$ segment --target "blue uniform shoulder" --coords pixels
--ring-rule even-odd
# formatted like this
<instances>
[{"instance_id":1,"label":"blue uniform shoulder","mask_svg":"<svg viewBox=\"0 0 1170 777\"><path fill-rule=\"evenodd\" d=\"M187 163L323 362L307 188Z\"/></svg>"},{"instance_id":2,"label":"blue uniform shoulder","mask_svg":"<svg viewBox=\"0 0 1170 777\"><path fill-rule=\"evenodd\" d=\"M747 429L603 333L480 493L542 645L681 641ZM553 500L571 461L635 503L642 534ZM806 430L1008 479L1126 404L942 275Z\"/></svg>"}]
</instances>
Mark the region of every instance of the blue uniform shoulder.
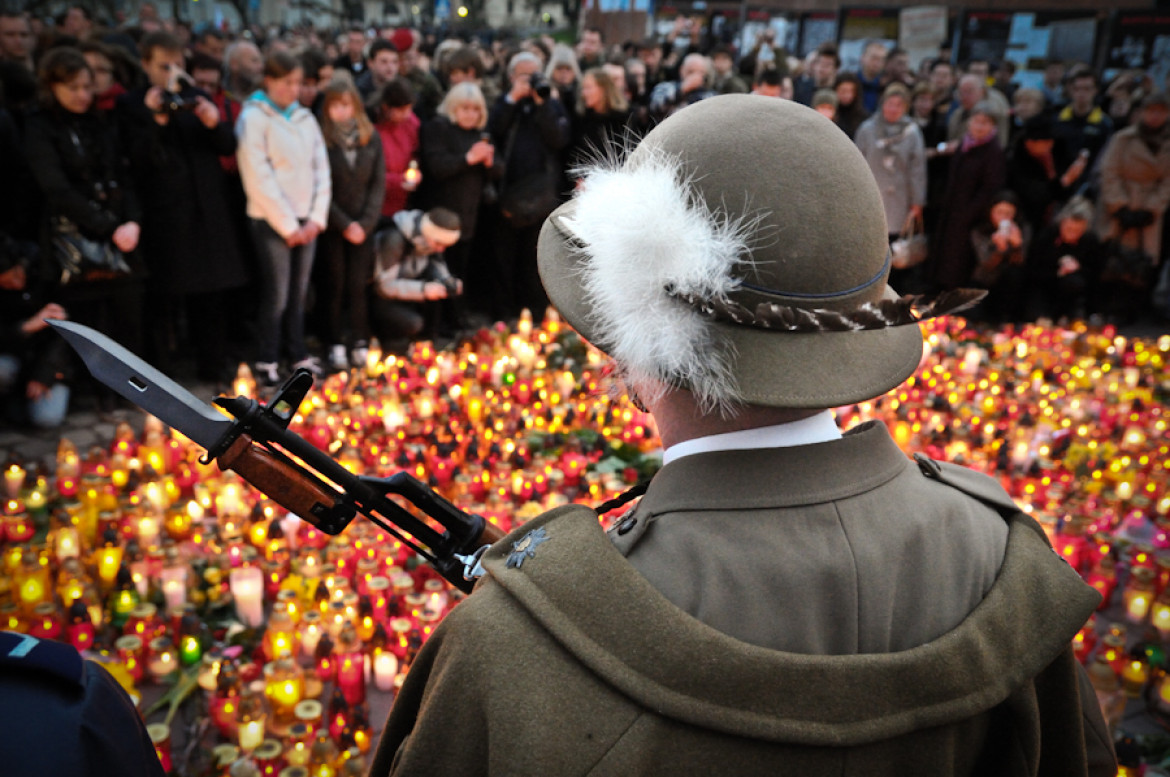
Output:
<instances>
[{"instance_id":1,"label":"blue uniform shoulder","mask_svg":"<svg viewBox=\"0 0 1170 777\"><path fill-rule=\"evenodd\" d=\"M41 639L24 634L0 630L0 670L38 671L50 674L79 685L83 685L83 659L75 648L65 643Z\"/></svg>"}]
</instances>

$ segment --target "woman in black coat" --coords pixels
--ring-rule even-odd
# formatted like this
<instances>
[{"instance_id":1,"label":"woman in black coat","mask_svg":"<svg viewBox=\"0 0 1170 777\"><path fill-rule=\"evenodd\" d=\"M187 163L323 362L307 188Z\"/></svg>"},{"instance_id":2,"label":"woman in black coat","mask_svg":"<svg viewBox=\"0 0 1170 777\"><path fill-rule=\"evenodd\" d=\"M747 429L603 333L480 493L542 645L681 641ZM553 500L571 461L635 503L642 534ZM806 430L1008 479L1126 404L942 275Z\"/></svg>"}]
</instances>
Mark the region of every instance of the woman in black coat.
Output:
<instances>
[{"instance_id":1,"label":"woman in black coat","mask_svg":"<svg viewBox=\"0 0 1170 777\"><path fill-rule=\"evenodd\" d=\"M71 318L101 330L133 350L140 350L142 269L134 253L140 237L139 212L128 173L120 161L116 128L94 111L93 74L81 51L63 46L47 53L40 63L39 79L42 96L40 108L26 119L25 143L30 167L45 200L43 266L56 267L51 246L52 224L60 225L62 217L72 223L83 237L103 243L111 243L123 254L131 270L130 274L73 279L52 295L67 309Z\"/></svg>"},{"instance_id":2,"label":"woman in black coat","mask_svg":"<svg viewBox=\"0 0 1170 777\"><path fill-rule=\"evenodd\" d=\"M367 296L374 266L374 234L385 196L386 181L384 155L381 139L363 109L359 93L347 78L331 81L323 91L321 126L328 154L332 181L332 193L327 230L321 235L317 254L326 281L324 335L330 344L329 367L337 370L365 365L371 333Z\"/></svg>"},{"instance_id":3,"label":"woman in black coat","mask_svg":"<svg viewBox=\"0 0 1170 777\"><path fill-rule=\"evenodd\" d=\"M951 161L946 190L940 205L940 212L931 252L930 278L935 289L951 289L968 284L975 262L975 256L970 233L988 215L995 194L1003 188L1006 176L1005 155L996 139L997 112L994 106L982 101L972 109L967 131Z\"/></svg>"},{"instance_id":4,"label":"woman in black coat","mask_svg":"<svg viewBox=\"0 0 1170 777\"><path fill-rule=\"evenodd\" d=\"M426 208L444 207L456 213L462 222L460 241L445 251L445 258L452 276L465 280L465 294L470 294L474 303L486 280L483 267L473 268L470 263L481 205L493 205L482 201L485 187L494 187L501 177L503 159L497 159L495 149L486 130L487 116L486 102L478 86L470 82L463 82L452 87L439 107L437 116L422 128L420 139L424 185L423 199Z\"/></svg>"}]
</instances>

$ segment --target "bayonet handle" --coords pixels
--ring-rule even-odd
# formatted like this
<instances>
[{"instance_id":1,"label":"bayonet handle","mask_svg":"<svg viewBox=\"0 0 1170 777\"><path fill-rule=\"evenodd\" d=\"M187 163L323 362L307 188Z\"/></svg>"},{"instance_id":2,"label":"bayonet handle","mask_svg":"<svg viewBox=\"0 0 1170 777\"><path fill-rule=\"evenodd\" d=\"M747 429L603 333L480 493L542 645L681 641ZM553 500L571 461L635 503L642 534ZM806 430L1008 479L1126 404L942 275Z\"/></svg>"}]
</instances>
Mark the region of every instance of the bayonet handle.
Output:
<instances>
[{"instance_id":1,"label":"bayonet handle","mask_svg":"<svg viewBox=\"0 0 1170 777\"><path fill-rule=\"evenodd\" d=\"M497 526L484 519L484 524L483 529L480 535L479 545L493 545L506 534Z\"/></svg>"},{"instance_id":2,"label":"bayonet handle","mask_svg":"<svg viewBox=\"0 0 1170 777\"><path fill-rule=\"evenodd\" d=\"M261 446L254 445L250 436L242 433L217 460L220 470L232 470L276 502L294 514L329 534L337 534L340 529L327 525L340 495L307 473L301 471Z\"/></svg>"}]
</instances>

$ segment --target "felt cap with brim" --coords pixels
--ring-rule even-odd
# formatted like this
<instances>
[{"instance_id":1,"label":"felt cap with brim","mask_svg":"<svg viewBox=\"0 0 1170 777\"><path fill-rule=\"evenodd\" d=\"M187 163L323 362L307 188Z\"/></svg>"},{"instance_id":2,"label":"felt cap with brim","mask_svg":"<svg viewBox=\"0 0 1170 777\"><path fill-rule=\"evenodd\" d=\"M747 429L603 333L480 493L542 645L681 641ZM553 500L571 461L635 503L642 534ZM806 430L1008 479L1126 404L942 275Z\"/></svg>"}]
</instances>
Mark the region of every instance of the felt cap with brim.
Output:
<instances>
[{"instance_id":1,"label":"felt cap with brim","mask_svg":"<svg viewBox=\"0 0 1170 777\"><path fill-rule=\"evenodd\" d=\"M613 357L627 374L694 390L705 403L726 407L742 403L791 408L833 407L876 397L904 381L920 364L923 343L918 325L873 324L898 295L885 283L890 268L887 224L880 194L866 161L849 138L821 114L791 101L750 95L726 95L701 101L673 115L648 134L626 160L590 170L574 199L557 209L543 225L538 248L539 273L552 304L582 336ZM756 311L779 317L773 325L736 323ZM722 308L726 314L712 317L712 308Z\"/></svg>"}]
</instances>

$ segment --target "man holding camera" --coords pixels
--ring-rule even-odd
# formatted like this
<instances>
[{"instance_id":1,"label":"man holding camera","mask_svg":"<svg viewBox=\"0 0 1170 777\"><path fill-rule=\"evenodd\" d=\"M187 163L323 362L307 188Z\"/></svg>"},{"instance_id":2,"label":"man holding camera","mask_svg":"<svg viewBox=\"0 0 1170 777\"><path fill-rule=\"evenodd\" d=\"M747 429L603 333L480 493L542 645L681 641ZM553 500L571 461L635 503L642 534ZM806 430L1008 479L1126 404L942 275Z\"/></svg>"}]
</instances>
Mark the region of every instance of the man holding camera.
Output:
<instances>
[{"instance_id":1,"label":"man holding camera","mask_svg":"<svg viewBox=\"0 0 1170 777\"><path fill-rule=\"evenodd\" d=\"M209 96L198 90L183 69L182 44L167 32L146 35L139 44L143 69L150 83L123 96L118 103L120 126L136 189L142 196L143 217L141 245L150 273L147 312L153 337L151 358L162 361L174 351L180 333L174 331L176 303L185 297L192 314L187 320L200 321L199 335L189 337L197 352L197 367L201 378L216 380L230 378L226 339L236 306L228 305L226 293L245 284L246 275L226 197L225 181L218 157L235 154L235 135Z\"/></svg>"},{"instance_id":2,"label":"man holding camera","mask_svg":"<svg viewBox=\"0 0 1170 777\"><path fill-rule=\"evenodd\" d=\"M517 318L521 310L527 308L539 319L548 303L536 267L536 247L542 221L559 204L560 154L570 141L569 122L564 108L548 82L541 74L542 63L534 53L523 51L513 55L507 67L510 90L497 99L491 110L487 127L495 147L503 152L504 179L500 187L498 203L501 214L496 226L496 266L494 270L493 317L503 320Z\"/></svg>"}]
</instances>

